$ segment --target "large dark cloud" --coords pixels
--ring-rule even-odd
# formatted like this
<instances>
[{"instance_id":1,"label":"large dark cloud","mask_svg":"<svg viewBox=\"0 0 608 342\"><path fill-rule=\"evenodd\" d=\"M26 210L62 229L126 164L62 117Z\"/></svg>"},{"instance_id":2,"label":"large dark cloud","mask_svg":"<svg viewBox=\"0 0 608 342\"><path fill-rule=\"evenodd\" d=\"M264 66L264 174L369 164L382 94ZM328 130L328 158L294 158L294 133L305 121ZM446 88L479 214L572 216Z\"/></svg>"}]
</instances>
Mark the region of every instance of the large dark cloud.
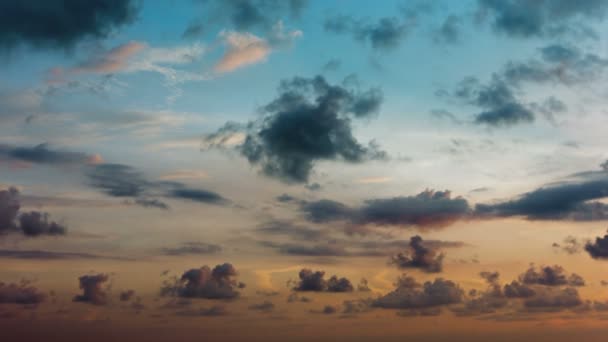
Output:
<instances>
[{"instance_id":1,"label":"large dark cloud","mask_svg":"<svg viewBox=\"0 0 608 342\"><path fill-rule=\"evenodd\" d=\"M321 75L313 78L298 77L280 82L279 97L261 108L263 116L259 119L250 123L245 127L228 123L231 127L225 126L216 133L206 136L205 143L211 147L218 146L217 141L226 141L225 137L240 132L245 133L244 142L237 146L237 150L253 165L259 167L262 174L292 183L307 183L317 162L338 160L353 163L360 163L367 160L386 158L386 154L378 149L373 141L367 146L361 145L353 135L351 120L358 118L367 118L378 111L382 100L381 90L374 88L364 91L353 90L341 85L331 85Z\"/></svg>"},{"instance_id":2,"label":"large dark cloud","mask_svg":"<svg viewBox=\"0 0 608 342\"><path fill-rule=\"evenodd\" d=\"M483 124L494 127L503 127L510 126L522 123L529 123L534 121L534 114L527 108L523 104L519 102L509 84L499 77L496 73L488 84L482 84L475 78L467 78L461 81L454 94L455 97L460 99L471 105L481 108L483 110L475 115L474 122L477 124Z\"/></svg>"},{"instance_id":3,"label":"large dark cloud","mask_svg":"<svg viewBox=\"0 0 608 342\"><path fill-rule=\"evenodd\" d=\"M501 217L520 216L532 220L569 220L582 221L605 220L608 216L608 205L597 201L608 196L608 171L602 170L600 171L592 171L575 174L562 181L548 184L533 191L525 193L512 200L490 204L477 204L475 210L476 216L481 218L488 217Z\"/></svg>"},{"instance_id":4,"label":"large dark cloud","mask_svg":"<svg viewBox=\"0 0 608 342\"><path fill-rule=\"evenodd\" d=\"M0 145L0 160L19 161L30 163L52 165L54 166L86 164L92 163L96 161L97 156L85 154L86 153L77 152L54 150L50 148L48 144L40 144L32 147L20 146Z\"/></svg>"},{"instance_id":5,"label":"large dark cloud","mask_svg":"<svg viewBox=\"0 0 608 342\"><path fill-rule=\"evenodd\" d=\"M392 225L411 226L422 228L431 228L444 227L466 217L470 211L469 203L462 197L451 198L451 191L440 191L426 190L416 195L366 200L360 207L351 208L341 203L329 200L312 201L302 204L300 210L304 213L306 218L314 222L350 221L356 224Z\"/></svg>"},{"instance_id":6,"label":"large dark cloud","mask_svg":"<svg viewBox=\"0 0 608 342\"><path fill-rule=\"evenodd\" d=\"M89 167L87 174L88 179L91 186L99 189L110 196L117 197L128 197L136 199L134 203L146 207L152 207L166 209L169 206L155 197L162 197L191 201L201 203L217 205L226 205L231 202L218 194L208 190L191 188L182 183L171 181L159 181L149 180L143 173L132 167L124 164L103 163Z\"/></svg>"},{"instance_id":7,"label":"large dark cloud","mask_svg":"<svg viewBox=\"0 0 608 342\"><path fill-rule=\"evenodd\" d=\"M225 263L216 266L212 269L207 266L204 266L198 269L191 269L183 273L182 277L171 282L166 282L161 289L161 295L189 298L224 299L233 299L239 296L239 289L244 287L245 285L236 281L237 272L234 266L229 263Z\"/></svg>"},{"instance_id":8,"label":"large dark cloud","mask_svg":"<svg viewBox=\"0 0 608 342\"><path fill-rule=\"evenodd\" d=\"M50 215L44 212L34 211L19 213L20 207L20 202L19 191L12 187L7 190L0 190L0 234L13 232L20 233L26 236L31 237L55 235L66 235L67 229L65 225L49 220Z\"/></svg>"},{"instance_id":9,"label":"large dark cloud","mask_svg":"<svg viewBox=\"0 0 608 342\"><path fill-rule=\"evenodd\" d=\"M427 247L420 236L413 236L410 240L409 249L405 252L398 253L392 257L390 263L402 269L417 268L429 273L436 273L442 271L444 254L440 253L435 249Z\"/></svg>"},{"instance_id":10,"label":"large dark cloud","mask_svg":"<svg viewBox=\"0 0 608 342\"><path fill-rule=\"evenodd\" d=\"M324 277L326 272L322 271L313 271L309 269L302 269L299 273L299 280L297 284L293 289L296 291L330 292L352 292L354 288L351 282L346 277L339 278L334 275L327 280Z\"/></svg>"},{"instance_id":11,"label":"large dark cloud","mask_svg":"<svg viewBox=\"0 0 608 342\"><path fill-rule=\"evenodd\" d=\"M428 281L423 284L420 284L410 277L405 276L400 278L396 285L396 289L379 298L375 299L371 305L375 307L395 309L422 309L442 306L451 304L460 303L464 297L464 292L457 284L449 280L438 278L433 281Z\"/></svg>"},{"instance_id":12,"label":"large dark cloud","mask_svg":"<svg viewBox=\"0 0 608 342\"><path fill-rule=\"evenodd\" d=\"M0 49L10 49L22 45L38 48L61 49L69 49L79 42L86 39L98 39L105 38L118 28L133 21L136 16L138 8L138 0L98 0L85 2L78 0L48 0L44 1L30 0L22 0L20 1L0 1Z\"/></svg>"},{"instance_id":13,"label":"large dark cloud","mask_svg":"<svg viewBox=\"0 0 608 342\"><path fill-rule=\"evenodd\" d=\"M587 24L603 19L608 11L608 2L601 0L575 1L562 1L558 0L538 1L516 0L478 0L478 18L489 17L493 28L498 32L514 37L522 38L539 37L554 37L566 34L574 34L590 36L591 29Z\"/></svg>"},{"instance_id":14,"label":"large dark cloud","mask_svg":"<svg viewBox=\"0 0 608 342\"><path fill-rule=\"evenodd\" d=\"M601 237L596 237L595 241L589 242L585 245L585 251L587 251L592 258L597 259L608 259L608 234Z\"/></svg>"},{"instance_id":15,"label":"large dark cloud","mask_svg":"<svg viewBox=\"0 0 608 342\"><path fill-rule=\"evenodd\" d=\"M28 281L23 281L20 283L6 283L0 282L0 304L26 304L24 305L38 304L42 302L47 298L46 294L40 291L35 287L30 285Z\"/></svg>"},{"instance_id":16,"label":"large dark cloud","mask_svg":"<svg viewBox=\"0 0 608 342\"><path fill-rule=\"evenodd\" d=\"M103 286L109 279L109 275L100 273L95 275L86 275L79 277L79 284L80 288L83 292L83 294L75 296L72 301L79 302L83 302L90 303L96 305L103 305L107 304L109 299L107 291Z\"/></svg>"}]
</instances>

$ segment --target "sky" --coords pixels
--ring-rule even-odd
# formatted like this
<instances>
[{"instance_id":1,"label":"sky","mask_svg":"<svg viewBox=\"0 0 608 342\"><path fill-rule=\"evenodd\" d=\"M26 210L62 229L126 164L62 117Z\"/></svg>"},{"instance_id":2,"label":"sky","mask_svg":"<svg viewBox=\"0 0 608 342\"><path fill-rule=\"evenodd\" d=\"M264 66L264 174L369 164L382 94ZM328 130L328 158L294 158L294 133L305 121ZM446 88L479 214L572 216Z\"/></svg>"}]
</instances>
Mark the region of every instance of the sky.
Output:
<instances>
[{"instance_id":1,"label":"sky","mask_svg":"<svg viewBox=\"0 0 608 342\"><path fill-rule=\"evenodd\" d=\"M516 0L408 1L304 0L47 0L0 1L0 331L12 341L103 341L135 338L148 341L335 340L495 341L604 340L608 315L608 161L606 128L608 0Z\"/></svg>"}]
</instances>

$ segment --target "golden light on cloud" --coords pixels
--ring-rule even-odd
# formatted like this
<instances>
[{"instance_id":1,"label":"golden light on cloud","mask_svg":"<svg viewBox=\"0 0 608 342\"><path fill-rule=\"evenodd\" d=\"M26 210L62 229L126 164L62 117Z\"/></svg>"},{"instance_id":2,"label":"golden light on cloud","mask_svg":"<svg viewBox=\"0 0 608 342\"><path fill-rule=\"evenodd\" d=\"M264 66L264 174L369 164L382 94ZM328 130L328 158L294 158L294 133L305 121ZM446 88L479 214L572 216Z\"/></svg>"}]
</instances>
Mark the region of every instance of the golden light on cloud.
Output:
<instances>
[{"instance_id":1,"label":"golden light on cloud","mask_svg":"<svg viewBox=\"0 0 608 342\"><path fill-rule=\"evenodd\" d=\"M362 184L375 184L388 183L394 180L390 177L365 177L367 178L362 178L355 180L355 183Z\"/></svg>"}]
</instances>

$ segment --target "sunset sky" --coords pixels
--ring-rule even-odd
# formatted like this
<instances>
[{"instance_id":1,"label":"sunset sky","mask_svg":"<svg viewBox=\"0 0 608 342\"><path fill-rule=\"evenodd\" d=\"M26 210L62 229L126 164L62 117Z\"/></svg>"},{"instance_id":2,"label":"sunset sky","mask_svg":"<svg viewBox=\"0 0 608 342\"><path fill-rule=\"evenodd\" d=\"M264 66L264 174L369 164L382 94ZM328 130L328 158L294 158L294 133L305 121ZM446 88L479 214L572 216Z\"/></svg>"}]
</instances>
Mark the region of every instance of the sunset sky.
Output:
<instances>
[{"instance_id":1,"label":"sunset sky","mask_svg":"<svg viewBox=\"0 0 608 342\"><path fill-rule=\"evenodd\" d=\"M606 341L608 311L608 134L608 88L608 0L464 0L460 1L256 0L0 0L0 335L11 341L108 341L292 340L533 341Z\"/></svg>"}]
</instances>

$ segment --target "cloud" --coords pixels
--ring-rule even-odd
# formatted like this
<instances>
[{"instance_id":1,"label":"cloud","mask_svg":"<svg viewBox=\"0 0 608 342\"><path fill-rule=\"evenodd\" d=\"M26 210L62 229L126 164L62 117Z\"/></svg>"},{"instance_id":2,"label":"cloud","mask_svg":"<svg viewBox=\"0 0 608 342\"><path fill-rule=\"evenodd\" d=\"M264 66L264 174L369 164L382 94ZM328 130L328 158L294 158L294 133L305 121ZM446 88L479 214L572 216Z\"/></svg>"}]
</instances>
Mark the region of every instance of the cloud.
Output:
<instances>
[{"instance_id":1,"label":"cloud","mask_svg":"<svg viewBox=\"0 0 608 342\"><path fill-rule=\"evenodd\" d=\"M32 286L26 281L22 281L21 283L6 283L0 282L0 304L22 304L26 305L37 304L44 302L48 296L45 293L41 292L36 288Z\"/></svg>"},{"instance_id":2,"label":"cloud","mask_svg":"<svg viewBox=\"0 0 608 342\"><path fill-rule=\"evenodd\" d=\"M577 254L581 252L582 252L584 245L574 237L573 236L569 236L565 238L561 244L557 243L553 243L553 247L565 252L568 254Z\"/></svg>"},{"instance_id":3,"label":"cloud","mask_svg":"<svg viewBox=\"0 0 608 342\"><path fill-rule=\"evenodd\" d=\"M482 109L483 111L475 115L474 123L479 124L483 124L494 127L506 127L524 123L530 123L534 121L534 114L517 100L508 84L496 74L494 74L489 84L485 85L480 84L478 80L474 78L465 78L459 85L454 93L455 97L463 100L470 104Z\"/></svg>"},{"instance_id":4,"label":"cloud","mask_svg":"<svg viewBox=\"0 0 608 342\"><path fill-rule=\"evenodd\" d=\"M240 31L256 29L263 31L271 30L273 25L278 21L286 17L296 19L299 17L308 4L307 0L231 0L227 1L207 1L204 9L205 17L194 21L187 27L186 32L193 27L205 25L206 27L211 23L216 22L229 25Z\"/></svg>"},{"instance_id":5,"label":"cloud","mask_svg":"<svg viewBox=\"0 0 608 342\"><path fill-rule=\"evenodd\" d=\"M246 133L244 141L235 148L253 165L258 166L262 174L290 183L307 183L317 162L338 160L353 163L359 163L372 159L383 159L387 157L373 142L367 147L360 144L352 134L351 119L369 117L378 111L382 102L382 92L375 88L364 91L352 90L340 85L330 85L321 75L311 79L298 77L282 81L279 90L279 97L261 108L263 117L244 126L231 124L204 138L203 145L209 145L209 140L216 141L222 137L230 137L240 131Z\"/></svg>"},{"instance_id":6,"label":"cloud","mask_svg":"<svg viewBox=\"0 0 608 342\"><path fill-rule=\"evenodd\" d=\"M297 224L290 221L280 220L271 220L259 225L256 229L256 232L269 235L283 235L289 237L294 240L307 241L316 241L326 236L326 232L324 231Z\"/></svg>"},{"instance_id":7,"label":"cloud","mask_svg":"<svg viewBox=\"0 0 608 342\"><path fill-rule=\"evenodd\" d=\"M325 272L323 271L313 271L309 269L302 269L299 273L299 281L293 289L297 291L326 292L352 292L354 288L351 282L346 277L339 278L334 275L328 280L324 280Z\"/></svg>"},{"instance_id":8,"label":"cloud","mask_svg":"<svg viewBox=\"0 0 608 342\"><path fill-rule=\"evenodd\" d=\"M215 66L214 71L221 73L230 72L245 66L258 63L266 60L271 51L270 47L266 41L250 33L228 32L224 31L220 35L226 46L226 52Z\"/></svg>"},{"instance_id":9,"label":"cloud","mask_svg":"<svg viewBox=\"0 0 608 342\"><path fill-rule=\"evenodd\" d=\"M603 169L599 171L590 171L574 174L561 181L548 184L535 190L523 194L512 200L490 204L476 204L475 215L481 218L521 216L529 220L562 220L585 221L603 220L608 218L608 206L596 200L608 197L608 172Z\"/></svg>"},{"instance_id":10,"label":"cloud","mask_svg":"<svg viewBox=\"0 0 608 342\"><path fill-rule=\"evenodd\" d=\"M0 160L13 161L18 161L35 164L39 164L55 166L81 165L96 164L101 161L101 157L98 155L90 155L79 152L64 151L51 149L47 143L43 143L32 147L20 146L13 146L0 144Z\"/></svg>"},{"instance_id":11,"label":"cloud","mask_svg":"<svg viewBox=\"0 0 608 342\"><path fill-rule=\"evenodd\" d=\"M174 181L153 181L146 178L143 173L128 165L120 164L103 163L93 166L88 170L87 175L91 186L99 189L110 196L117 197L131 197L135 198L135 204L147 207L154 207L164 209L168 209L168 206L154 197L163 197L190 201L200 203L219 205L226 205L231 202L220 195L214 192L203 189L197 189L191 188L182 183Z\"/></svg>"},{"instance_id":12,"label":"cloud","mask_svg":"<svg viewBox=\"0 0 608 342\"><path fill-rule=\"evenodd\" d=\"M582 36L592 36L593 30L586 25L603 19L608 11L608 4L603 1L583 1L579 2L547 1L491 0L478 0L478 18L488 17L495 31L516 38L530 38L534 37L547 38L553 38L569 34L576 34Z\"/></svg>"},{"instance_id":13,"label":"cloud","mask_svg":"<svg viewBox=\"0 0 608 342\"><path fill-rule=\"evenodd\" d=\"M584 286L585 284L584 279L576 273L573 273L568 276L563 268L557 264L553 266L541 266L538 270L532 266L524 273L520 276L520 280L523 284L530 285L559 286L567 285L570 286Z\"/></svg>"},{"instance_id":14,"label":"cloud","mask_svg":"<svg viewBox=\"0 0 608 342\"><path fill-rule=\"evenodd\" d=\"M458 16L454 15L449 15L443 22L439 29L436 30L434 34L434 41L437 43L455 44L460 41L462 20Z\"/></svg>"},{"instance_id":15,"label":"cloud","mask_svg":"<svg viewBox=\"0 0 608 342\"><path fill-rule=\"evenodd\" d=\"M90 59L70 69L70 71L75 73L84 72L99 73L106 74L119 72L125 70L128 66L129 59L130 59L135 55L139 53L147 47L147 45L141 42L131 41L130 42L119 45L110 50L93 57Z\"/></svg>"},{"instance_id":16,"label":"cloud","mask_svg":"<svg viewBox=\"0 0 608 342\"><path fill-rule=\"evenodd\" d=\"M187 255L197 255L216 254L222 251L222 247L218 245L200 242L186 242L175 248L163 248L162 252L166 255L174 256Z\"/></svg>"},{"instance_id":17,"label":"cloud","mask_svg":"<svg viewBox=\"0 0 608 342\"><path fill-rule=\"evenodd\" d=\"M595 241L589 242L585 245L585 251L587 251L592 258L597 259L603 259L608 258L608 234L601 237L596 237Z\"/></svg>"},{"instance_id":18,"label":"cloud","mask_svg":"<svg viewBox=\"0 0 608 342\"><path fill-rule=\"evenodd\" d=\"M524 302L524 306L529 309L556 309L577 307L583 303L576 288L567 287L562 289L546 289L535 296L525 300Z\"/></svg>"},{"instance_id":19,"label":"cloud","mask_svg":"<svg viewBox=\"0 0 608 342\"><path fill-rule=\"evenodd\" d=\"M397 48L413 29L415 25L415 18L411 17L401 17L395 16L378 18L376 21L372 22L362 19L356 19L350 16L344 15L338 15L325 20L324 25L325 31L337 34L351 34L355 40L369 44L373 49L385 51L389 51Z\"/></svg>"},{"instance_id":20,"label":"cloud","mask_svg":"<svg viewBox=\"0 0 608 342\"><path fill-rule=\"evenodd\" d=\"M45 260L60 260L67 259L65 260L80 259L99 259L120 260L125 261L134 259L117 256L108 256L85 253L63 252L59 252L39 250L14 250L0 249L0 258L28 259Z\"/></svg>"},{"instance_id":21,"label":"cloud","mask_svg":"<svg viewBox=\"0 0 608 342\"><path fill-rule=\"evenodd\" d=\"M223 316L228 314L226 307L221 305L215 305L210 307L195 309L178 311L176 314L179 316L193 316L208 317Z\"/></svg>"},{"instance_id":22,"label":"cloud","mask_svg":"<svg viewBox=\"0 0 608 342\"><path fill-rule=\"evenodd\" d=\"M424 272L433 273L441 272L443 264L444 254L440 254L434 249L424 246L423 239L419 236L413 236L410 240L409 250L398 254L392 257L390 263L401 269L416 268L423 270Z\"/></svg>"},{"instance_id":23,"label":"cloud","mask_svg":"<svg viewBox=\"0 0 608 342\"><path fill-rule=\"evenodd\" d=\"M0 49L9 50L23 45L40 49L69 49L78 43L86 39L104 39L120 27L130 23L135 19L139 8L136 1L126 0L102 0L83 6L79 0L50 0L43 3L32 0L26 0L15 2L3 2L0 6Z\"/></svg>"},{"instance_id":24,"label":"cloud","mask_svg":"<svg viewBox=\"0 0 608 342\"><path fill-rule=\"evenodd\" d=\"M547 83L571 85L583 83L598 79L608 65L608 60L600 57L592 53L584 53L577 48L566 45L552 44L539 49L542 58L541 60L533 59L523 62L509 61L501 72L505 81L514 86L518 86L523 83Z\"/></svg>"},{"instance_id":25,"label":"cloud","mask_svg":"<svg viewBox=\"0 0 608 342\"><path fill-rule=\"evenodd\" d=\"M98 274L96 275L86 275L79 277L80 288L83 292L83 294L75 296L73 299L74 302L83 302L90 303L96 305L104 305L108 303L108 295L106 289L103 288L103 284L109 280L109 276L106 274Z\"/></svg>"},{"instance_id":26,"label":"cloud","mask_svg":"<svg viewBox=\"0 0 608 342\"><path fill-rule=\"evenodd\" d=\"M267 300L263 302L258 304L253 304L249 306L249 309L252 310L264 312L269 312L274 311L275 307L275 305L271 302Z\"/></svg>"},{"instance_id":27,"label":"cloud","mask_svg":"<svg viewBox=\"0 0 608 342\"><path fill-rule=\"evenodd\" d=\"M352 208L341 203L329 200L322 200L304 203L300 209L308 220L315 222L350 221L356 224L372 224L381 226L392 225L414 226L420 228L435 228L448 226L458 220L465 218L471 212L468 202L462 197L451 198L451 191L442 191L426 190L416 195L366 200L361 206Z\"/></svg>"},{"instance_id":28,"label":"cloud","mask_svg":"<svg viewBox=\"0 0 608 342\"><path fill-rule=\"evenodd\" d=\"M66 235L68 229L63 225L54 221L49 220L49 214L44 212L34 211L19 213L20 207L20 196L19 192L16 188L12 187L6 190L0 190L0 234L5 233L17 232L29 237Z\"/></svg>"},{"instance_id":29,"label":"cloud","mask_svg":"<svg viewBox=\"0 0 608 342\"><path fill-rule=\"evenodd\" d=\"M224 299L233 299L239 296L239 289L244 287L245 285L236 281L237 272L234 266L229 263L225 263L215 266L212 271L208 266L204 266L198 269L191 269L183 273L182 277L172 282L165 283L161 288L161 295L189 298Z\"/></svg>"},{"instance_id":30,"label":"cloud","mask_svg":"<svg viewBox=\"0 0 608 342\"><path fill-rule=\"evenodd\" d=\"M119 296L120 301L128 301L132 299L135 295L135 291L133 290L124 290L126 291L122 291Z\"/></svg>"},{"instance_id":31,"label":"cloud","mask_svg":"<svg viewBox=\"0 0 608 342\"><path fill-rule=\"evenodd\" d=\"M463 300L464 294L463 290L455 283L449 280L445 280L441 278L437 278L433 281L428 281L423 284L419 284L413 278L404 276L396 284L396 289L379 298L375 299L372 304L373 307L393 309L422 309L442 306L452 304L459 303Z\"/></svg>"}]
</instances>

